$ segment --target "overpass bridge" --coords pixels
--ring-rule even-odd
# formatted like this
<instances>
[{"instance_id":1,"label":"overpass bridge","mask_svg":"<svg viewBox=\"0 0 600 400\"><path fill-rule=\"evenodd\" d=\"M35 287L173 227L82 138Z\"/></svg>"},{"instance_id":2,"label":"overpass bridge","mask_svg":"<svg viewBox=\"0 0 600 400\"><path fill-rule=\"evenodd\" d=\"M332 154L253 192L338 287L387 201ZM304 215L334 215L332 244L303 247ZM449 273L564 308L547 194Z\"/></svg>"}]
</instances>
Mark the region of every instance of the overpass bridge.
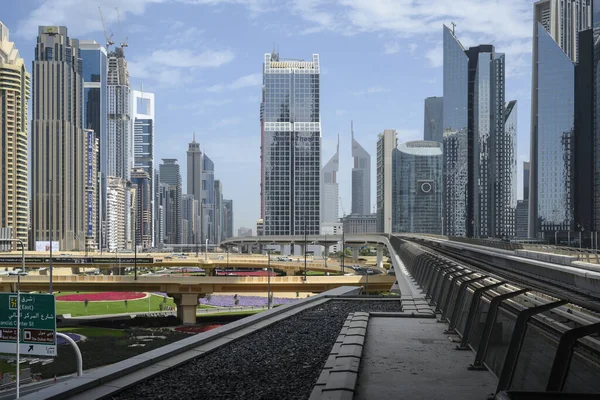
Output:
<instances>
[{"instance_id":1,"label":"overpass bridge","mask_svg":"<svg viewBox=\"0 0 600 400\"><path fill-rule=\"evenodd\" d=\"M174 298L177 308L178 317L186 324L194 324L196 320L196 310L199 298L213 292L226 293L246 293L267 292L269 284L272 292L306 292L319 293L342 286L354 286L363 287L370 292L386 292L390 290L396 279L393 275L382 275L322 276L307 276L306 280L301 276L269 277L247 277L225 276L215 277L173 276L140 276L136 279L132 276L109 276L105 275L89 276L82 275L54 276L52 286L54 291L80 292L119 292L160 292L165 293ZM20 278L21 290L27 292L44 292L49 290L49 276L24 276ZM0 281L1 292L15 292L17 288L17 276L1 276Z\"/></svg>"}]
</instances>

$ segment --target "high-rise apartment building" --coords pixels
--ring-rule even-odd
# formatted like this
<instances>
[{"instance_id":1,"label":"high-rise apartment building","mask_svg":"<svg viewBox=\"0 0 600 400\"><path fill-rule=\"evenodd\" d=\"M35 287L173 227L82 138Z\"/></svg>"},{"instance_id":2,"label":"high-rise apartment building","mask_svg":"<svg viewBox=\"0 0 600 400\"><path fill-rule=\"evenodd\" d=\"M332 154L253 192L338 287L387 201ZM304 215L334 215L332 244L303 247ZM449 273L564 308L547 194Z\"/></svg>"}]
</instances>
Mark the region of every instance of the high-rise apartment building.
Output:
<instances>
[{"instance_id":1,"label":"high-rise apartment building","mask_svg":"<svg viewBox=\"0 0 600 400\"><path fill-rule=\"evenodd\" d=\"M578 62L579 32L592 28L592 11L591 0L544 0L534 3L533 50L533 68L532 72L530 169L529 226L529 236L553 238L557 236L567 236L569 231L575 230L574 184L573 186L575 155L574 114L575 101L574 62Z\"/></svg>"},{"instance_id":2,"label":"high-rise apartment building","mask_svg":"<svg viewBox=\"0 0 600 400\"><path fill-rule=\"evenodd\" d=\"M224 239L233 237L233 200L225 199L223 200L224 218L223 216L224 224L223 232L224 234Z\"/></svg>"},{"instance_id":3,"label":"high-rise apartment building","mask_svg":"<svg viewBox=\"0 0 600 400\"><path fill-rule=\"evenodd\" d=\"M135 201L134 205L135 213L135 220L133 226L135 240L134 244L144 249L148 249L152 247L153 238L152 229L153 201L152 182L149 174L143 168L136 168L131 173L131 182L132 186L135 190Z\"/></svg>"},{"instance_id":4,"label":"high-rise apartment building","mask_svg":"<svg viewBox=\"0 0 600 400\"><path fill-rule=\"evenodd\" d=\"M162 159L163 163L159 165L159 178L161 183L166 184L165 203L165 231L164 244L182 244L182 239L181 217L182 213L181 207L182 193L182 185L181 180L180 167L177 163L177 159Z\"/></svg>"},{"instance_id":5,"label":"high-rise apartment building","mask_svg":"<svg viewBox=\"0 0 600 400\"><path fill-rule=\"evenodd\" d=\"M377 231L383 233L392 233L393 191L394 172L393 163L394 152L397 148L397 134L396 130L384 130L384 132L378 135L377 150Z\"/></svg>"},{"instance_id":6,"label":"high-rise apartment building","mask_svg":"<svg viewBox=\"0 0 600 400\"><path fill-rule=\"evenodd\" d=\"M261 217L264 221L264 235L277 235L319 234L321 213L320 203L321 137L320 102L320 70L319 55L313 54L311 61L282 60L276 52L264 55L262 97L260 114L261 118Z\"/></svg>"},{"instance_id":7,"label":"high-rise apartment building","mask_svg":"<svg viewBox=\"0 0 600 400\"><path fill-rule=\"evenodd\" d=\"M514 237L514 215L516 204L516 112L515 103L505 104L505 59L503 54L496 53L493 45L482 45L465 50L452 31L444 26L443 30L444 44L444 74L443 125L447 131L454 132L452 143L459 146L464 132L467 139L467 187L450 189L450 201L445 207L445 218L449 223L447 232L465 232L468 237ZM450 148L452 156L448 159L452 164L460 158L462 147L457 147L455 152ZM466 191L466 211L451 208L460 205L465 195L462 191ZM447 165L446 170L463 173L459 166L453 164L452 168ZM446 182L454 180L445 172ZM454 224L465 223L464 228Z\"/></svg>"},{"instance_id":8,"label":"high-rise apartment building","mask_svg":"<svg viewBox=\"0 0 600 400\"><path fill-rule=\"evenodd\" d=\"M352 180L352 214L363 215L371 214L371 156L358 142L354 137L353 124L351 122L352 154L353 159Z\"/></svg>"},{"instance_id":9,"label":"high-rise apartment building","mask_svg":"<svg viewBox=\"0 0 600 400\"><path fill-rule=\"evenodd\" d=\"M108 176L107 179L107 211L106 238L108 251L112 252L116 252L124 248L126 241L126 233L125 228L126 222L123 216L126 215L126 205L125 200L127 185L126 181L121 178Z\"/></svg>"},{"instance_id":10,"label":"high-rise apartment building","mask_svg":"<svg viewBox=\"0 0 600 400\"><path fill-rule=\"evenodd\" d=\"M100 225L98 221L99 216L98 208L100 205L98 199L101 193L100 188L100 182L98 174L99 146L99 140L96 136L94 131L90 129L84 129L84 133L86 138L85 146L86 150L85 159L85 189L86 201L85 205L86 221L86 243L85 241L86 250L98 249L98 241L100 237L98 227Z\"/></svg>"},{"instance_id":11,"label":"high-rise apartment building","mask_svg":"<svg viewBox=\"0 0 600 400\"><path fill-rule=\"evenodd\" d=\"M441 234L442 224L442 205L443 197L442 174L443 159L441 145L438 141L413 141L400 144L394 151L394 172L392 210L392 232L399 232Z\"/></svg>"},{"instance_id":12,"label":"high-rise apartment building","mask_svg":"<svg viewBox=\"0 0 600 400\"><path fill-rule=\"evenodd\" d=\"M154 193L156 184L154 171L155 137L154 98L154 94L146 91L131 91L132 99L132 110L131 119L133 123L133 169L141 169L147 173L150 178L150 194ZM151 223L149 227L151 238L151 247L154 243L155 217L154 196L151 196L151 208L150 219Z\"/></svg>"},{"instance_id":13,"label":"high-rise apartment building","mask_svg":"<svg viewBox=\"0 0 600 400\"><path fill-rule=\"evenodd\" d=\"M323 233L328 232L328 227L339 222L339 186L337 180L337 174L339 171L339 135L338 138L338 142L335 153L322 169L321 178L321 232Z\"/></svg>"},{"instance_id":14,"label":"high-rise apartment building","mask_svg":"<svg viewBox=\"0 0 600 400\"><path fill-rule=\"evenodd\" d=\"M442 144L443 140L443 134L444 130L443 123L443 97L429 97L425 99L424 106L424 140L429 141L436 141Z\"/></svg>"},{"instance_id":15,"label":"high-rise apartment building","mask_svg":"<svg viewBox=\"0 0 600 400\"><path fill-rule=\"evenodd\" d=\"M86 137L84 133L82 61L79 48L79 41L68 36L67 28L63 26L41 26L39 29L33 67L33 91L31 161L32 227L33 242L42 241L58 241L61 250L84 250L86 241L86 161Z\"/></svg>"},{"instance_id":16,"label":"high-rise apartment building","mask_svg":"<svg viewBox=\"0 0 600 400\"><path fill-rule=\"evenodd\" d=\"M128 69L123 48L118 47L108 53L107 96L107 139L107 176L118 177L128 182L133 165L133 148L131 94ZM125 199L125 223L126 247L129 247L132 236L132 232L129 214L131 207L131 197L129 193L129 188L126 188Z\"/></svg>"},{"instance_id":17,"label":"high-rise apartment building","mask_svg":"<svg viewBox=\"0 0 600 400\"><path fill-rule=\"evenodd\" d=\"M0 228L10 228L12 239L21 239L24 243L24 247L28 246L29 215L28 196L28 101L30 97L31 79L24 62L14 44L10 41L8 28L0 22L0 153L2 157L0 164L0 175L2 179L2 189L0 197Z\"/></svg>"},{"instance_id":18,"label":"high-rise apartment building","mask_svg":"<svg viewBox=\"0 0 600 400\"><path fill-rule=\"evenodd\" d=\"M529 220L528 216L529 210L529 196L530 162L523 162L523 200L518 200L517 203L515 221L515 233L517 238L527 238L529 234L528 226Z\"/></svg>"},{"instance_id":19,"label":"high-rise apartment building","mask_svg":"<svg viewBox=\"0 0 600 400\"><path fill-rule=\"evenodd\" d=\"M96 202L94 206L95 212L93 229L96 240L98 246L106 247L102 234L106 226L106 181L107 157L107 53L104 47L92 40L80 40L80 54L83 62L84 110L84 128L92 130L98 143L97 161L95 161L97 174L97 191Z\"/></svg>"}]
</instances>

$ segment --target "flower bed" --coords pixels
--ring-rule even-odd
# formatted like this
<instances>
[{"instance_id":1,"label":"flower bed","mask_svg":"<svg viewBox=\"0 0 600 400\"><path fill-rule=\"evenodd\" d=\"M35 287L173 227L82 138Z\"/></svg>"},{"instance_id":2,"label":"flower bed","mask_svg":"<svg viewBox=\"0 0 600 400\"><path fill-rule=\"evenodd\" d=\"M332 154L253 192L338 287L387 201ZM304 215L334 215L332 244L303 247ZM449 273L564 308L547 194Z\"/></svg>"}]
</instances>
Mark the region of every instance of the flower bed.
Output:
<instances>
[{"instance_id":1,"label":"flower bed","mask_svg":"<svg viewBox=\"0 0 600 400\"><path fill-rule=\"evenodd\" d=\"M134 300L143 298L147 295L145 293L135 292L102 292L100 293L87 293L73 294L60 296L56 296L56 301L85 301L86 299L90 301L113 301Z\"/></svg>"},{"instance_id":2,"label":"flower bed","mask_svg":"<svg viewBox=\"0 0 600 400\"><path fill-rule=\"evenodd\" d=\"M78 341L82 340L82 336L78 334L72 333L62 332L65 334L75 341L76 342L80 342ZM57 345L69 344L67 343L69 342L65 339L61 337L57 337Z\"/></svg>"},{"instance_id":3,"label":"flower bed","mask_svg":"<svg viewBox=\"0 0 600 400\"><path fill-rule=\"evenodd\" d=\"M200 304L202 304L220 307L230 307L234 306L247 307L258 307L267 305L267 297L255 296L238 296L239 303L236 305L234 295L212 295L209 302L206 298L200 298ZM288 298L281 298L273 297L273 304L286 304L294 302L300 299Z\"/></svg>"}]
</instances>

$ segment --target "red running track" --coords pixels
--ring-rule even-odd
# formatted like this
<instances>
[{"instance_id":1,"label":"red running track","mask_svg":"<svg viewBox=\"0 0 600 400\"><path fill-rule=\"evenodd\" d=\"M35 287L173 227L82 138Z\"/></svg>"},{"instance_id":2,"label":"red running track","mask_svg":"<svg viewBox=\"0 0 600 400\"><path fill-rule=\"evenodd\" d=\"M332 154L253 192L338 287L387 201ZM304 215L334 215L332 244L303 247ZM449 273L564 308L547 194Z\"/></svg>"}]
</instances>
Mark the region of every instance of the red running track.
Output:
<instances>
[{"instance_id":1,"label":"red running track","mask_svg":"<svg viewBox=\"0 0 600 400\"><path fill-rule=\"evenodd\" d=\"M59 296L55 297L57 301L85 301L86 299L90 301L111 301L134 300L143 298L147 295L145 293L135 292L102 292L100 293L92 293L74 294Z\"/></svg>"}]
</instances>

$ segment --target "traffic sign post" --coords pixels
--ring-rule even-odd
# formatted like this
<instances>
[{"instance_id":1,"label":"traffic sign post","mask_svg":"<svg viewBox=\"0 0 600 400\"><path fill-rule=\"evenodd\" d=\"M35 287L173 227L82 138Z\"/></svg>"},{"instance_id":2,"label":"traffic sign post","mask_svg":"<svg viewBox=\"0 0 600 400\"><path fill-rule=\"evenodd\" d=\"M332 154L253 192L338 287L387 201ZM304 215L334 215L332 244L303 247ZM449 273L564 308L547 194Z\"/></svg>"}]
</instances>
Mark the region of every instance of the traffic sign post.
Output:
<instances>
[{"instance_id":1,"label":"traffic sign post","mask_svg":"<svg viewBox=\"0 0 600 400\"><path fill-rule=\"evenodd\" d=\"M0 353L16 353L17 348L16 343L19 336L19 353L27 355L50 356L57 356L55 296L53 294L5 293L0 293ZM16 311L20 302L20 314ZM20 324L20 331L17 336L17 328Z\"/></svg>"}]
</instances>

